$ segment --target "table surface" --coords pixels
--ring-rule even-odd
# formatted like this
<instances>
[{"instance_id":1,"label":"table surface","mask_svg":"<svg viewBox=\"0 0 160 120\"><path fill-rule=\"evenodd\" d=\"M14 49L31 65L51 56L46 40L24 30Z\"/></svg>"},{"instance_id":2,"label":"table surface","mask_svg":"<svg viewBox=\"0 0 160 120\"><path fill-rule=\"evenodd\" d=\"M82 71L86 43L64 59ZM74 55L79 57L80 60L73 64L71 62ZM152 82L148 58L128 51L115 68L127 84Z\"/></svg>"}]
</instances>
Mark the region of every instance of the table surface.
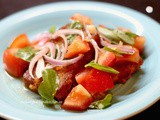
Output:
<instances>
[{"instance_id":1,"label":"table surface","mask_svg":"<svg viewBox=\"0 0 160 120\"><path fill-rule=\"evenodd\" d=\"M129 7L145 14L149 16L155 20L160 23L160 0L98 0L100 1L112 3ZM61 1L63 0L0 0L0 19L1 19L11 14L21 10L24 9L38 5L40 5L45 3ZM143 120L151 117L155 119L159 119L160 120L160 99L159 101L155 103L150 107L142 112L136 115L129 118L127 119L130 120ZM62 1L66 1L68 0L64 0ZM95 1L97 0L92 0Z\"/></svg>"}]
</instances>

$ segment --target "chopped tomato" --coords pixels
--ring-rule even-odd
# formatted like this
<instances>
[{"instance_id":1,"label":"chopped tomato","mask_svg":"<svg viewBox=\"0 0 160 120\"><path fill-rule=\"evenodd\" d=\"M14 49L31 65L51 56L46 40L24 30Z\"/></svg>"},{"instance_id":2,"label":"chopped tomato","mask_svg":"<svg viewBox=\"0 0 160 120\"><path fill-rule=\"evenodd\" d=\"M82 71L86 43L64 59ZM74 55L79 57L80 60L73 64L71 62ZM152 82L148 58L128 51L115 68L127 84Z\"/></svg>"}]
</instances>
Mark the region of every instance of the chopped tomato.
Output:
<instances>
[{"instance_id":1,"label":"chopped tomato","mask_svg":"<svg viewBox=\"0 0 160 120\"><path fill-rule=\"evenodd\" d=\"M116 59L116 57L114 53L112 52L105 51L107 52L100 54L98 60L98 64L105 66L111 66L115 63Z\"/></svg>"},{"instance_id":2,"label":"chopped tomato","mask_svg":"<svg viewBox=\"0 0 160 120\"><path fill-rule=\"evenodd\" d=\"M75 77L75 78L78 83L82 83L83 81L83 80L87 79L87 77L91 70L90 68L84 68L86 69L82 69Z\"/></svg>"},{"instance_id":3,"label":"chopped tomato","mask_svg":"<svg viewBox=\"0 0 160 120\"><path fill-rule=\"evenodd\" d=\"M69 110L74 110L81 111L86 110L91 103L92 101L93 103L93 99L89 92L81 85L80 84L78 85L71 90L71 91L65 100L62 106L62 108Z\"/></svg>"},{"instance_id":4,"label":"chopped tomato","mask_svg":"<svg viewBox=\"0 0 160 120\"><path fill-rule=\"evenodd\" d=\"M136 63L140 63L139 62L141 59L139 52L139 50L135 48L133 49L135 49L135 53L132 55L126 54L122 56L116 56L116 61L127 61Z\"/></svg>"},{"instance_id":5,"label":"chopped tomato","mask_svg":"<svg viewBox=\"0 0 160 120\"><path fill-rule=\"evenodd\" d=\"M29 63L30 62L27 62L21 59L16 57L15 54L18 49L12 48L13 49L8 49L4 51L3 58L4 67L7 72L14 77L21 77L26 70L27 70Z\"/></svg>"},{"instance_id":6,"label":"chopped tomato","mask_svg":"<svg viewBox=\"0 0 160 120\"><path fill-rule=\"evenodd\" d=\"M91 33L89 34L96 35L97 33L97 29L95 25L86 25L86 30L87 30Z\"/></svg>"},{"instance_id":7,"label":"chopped tomato","mask_svg":"<svg viewBox=\"0 0 160 120\"><path fill-rule=\"evenodd\" d=\"M30 45L30 42L26 34L19 34L21 35L17 36L11 44L9 48L22 48L26 47Z\"/></svg>"},{"instance_id":8,"label":"chopped tomato","mask_svg":"<svg viewBox=\"0 0 160 120\"><path fill-rule=\"evenodd\" d=\"M135 38L135 42L134 47L138 49L140 52L141 53L142 52L144 48L144 44L146 40L144 36L138 36Z\"/></svg>"},{"instance_id":9,"label":"chopped tomato","mask_svg":"<svg viewBox=\"0 0 160 120\"><path fill-rule=\"evenodd\" d=\"M91 18L90 18L87 16L82 15L78 13L77 13L72 16L71 17L72 20L77 20L83 24L89 25L93 24Z\"/></svg>"},{"instance_id":10,"label":"chopped tomato","mask_svg":"<svg viewBox=\"0 0 160 120\"><path fill-rule=\"evenodd\" d=\"M93 93L102 92L113 88L114 86L113 80L110 74L109 73L94 69L95 68L88 69L88 68L83 71L77 74L75 78L78 84L80 84L86 88L90 93Z\"/></svg>"},{"instance_id":11,"label":"chopped tomato","mask_svg":"<svg viewBox=\"0 0 160 120\"><path fill-rule=\"evenodd\" d=\"M80 54L83 54L89 51L90 49L89 44L87 42L83 41L82 40L80 36L77 36L68 47L67 53L65 54L65 58L71 58L76 56Z\"/></svg>"}]
</instances>

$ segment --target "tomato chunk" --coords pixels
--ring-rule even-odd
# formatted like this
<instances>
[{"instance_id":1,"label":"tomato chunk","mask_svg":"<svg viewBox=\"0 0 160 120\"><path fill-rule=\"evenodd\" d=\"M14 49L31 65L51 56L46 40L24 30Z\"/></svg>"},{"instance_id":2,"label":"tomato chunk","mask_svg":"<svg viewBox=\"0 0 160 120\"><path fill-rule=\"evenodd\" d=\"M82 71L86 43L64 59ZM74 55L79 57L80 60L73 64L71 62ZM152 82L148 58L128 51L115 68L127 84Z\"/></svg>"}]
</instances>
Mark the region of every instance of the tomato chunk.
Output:
<instances>
[{"instance_id":1,"label":"tomato chunk","mask_svg":"<svg viewBox=\"0 0 160 120\"><path fill-rule=\"evenodd\" d=\"M21 77L27 69L29 65L29 62L23 60L19 58L18 58L14 55L18 49L12 48L13 49L8 49L4 51L3 58L4 67L7 72L14 77Z\"/></svg>"},{"instance_id":2,"label":"tomato chunk","mask_svg":"<svg viewBox=\"0 0 160 120\"><path fill-rule=\"evenodd\" d=\"M99 92L102 92L113 88L114 86L113 80L110 74L109 73L94 69L93 68L89 69L88 68L83 71L77 74L75 78L78 84L80 84L84 87L92 94Z\"/></svg>"},{"instance_id":3,"label":"tomato chunk","mask_svg":"<svg viewBox=\"0 0 160 120\"><path fill-rule=\"evenodd\" d=\"M77 20L83 24L89 25L93 24L91 18L87 16L82 15L78 13L77 13L72 16L71 17L72 20Z\"/></svg>"},{"instance_id":4,"label":"tomato chunk","mask_svg":"<svg viewBox=\"0 0 160 120\"><path fill-rule=\"evenodd\" d=\"M135 38L135 42L134 47L138 49L140 52L141 53L143 51L145 42L146 40L144 36L138 36Z\"/></svg>"},{"instance_id":5,"label":"tomato chunk","mask_svg":"<svg viewBox=\"0 0 160 120\"><path fill-rule=\"evenodd\" d=\"M80 36L78 36L72 41L71 45L68 46L68 49L66 55L65 53L65 58L70 58L80 55L78 54L83 54L89 51L90 49L89 44L87 42L83 41L82 40Z\"/></svg>"},{"instance_id":6,"label":"tomato chunk","mask_svg":"<svg viewBox=\"0 0 160 120\"><path fill-rule=\"evenodd\" d=\"M22 48L26 47L30 45L30 42L26 34L19 34L21 35L17 36L11 44L9 48Z\"/></svg>"},{"instance_id":7,"label":"tomato chunk","mask_svg":"<svg viewBox=\"0 0 160 120\"><path fill-rule=\"evenodd\" d=\"M80 84L78 85L71 90L71 91L65 100L62 106L62 108L69 110L74 110L81 111L86 110L91 103L92 101L93 103L93 99L89 92L81 85Z\"/></svg>"},{"instance_id":8,"label":"tomato chunk","mask_svg":"<svg viewBox=\"0 0 160 120\"><path fill-rule=\"evenodd\" d=\"M113 66L114 62L115 64L116 58L116 57L114 53L112 52L105 51L107 52L100 54L98 60L98 64L105 66Z\"/></svg>"},{"instance_id":9,"label":"tomato chunk","mask_svg":"<svg viewBox=\"0 0 160 120\"><path fill-rule=\"evenodd\" d=\"M116 62L121 61L127 61L136 63L140 63L139 62L141 59L140 54L138 49L134 48L135 49L135 53L132 55L126 54L122 56L117 56L116 58Z\"/></svg>"}]
</instances>

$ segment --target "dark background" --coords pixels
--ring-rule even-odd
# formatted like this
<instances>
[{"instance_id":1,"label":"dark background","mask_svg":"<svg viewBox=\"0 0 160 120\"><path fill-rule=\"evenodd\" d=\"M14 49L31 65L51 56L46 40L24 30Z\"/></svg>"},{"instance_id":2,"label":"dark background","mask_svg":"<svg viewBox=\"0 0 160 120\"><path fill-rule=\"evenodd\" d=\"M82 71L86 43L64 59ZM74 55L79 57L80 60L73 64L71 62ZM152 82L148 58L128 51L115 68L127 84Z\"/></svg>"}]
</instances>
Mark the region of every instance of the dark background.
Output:
<instances>
[{"instance_id":1,"label":"dark background","mask_svg":"<svg viewBox=\"0 0 160 120\"><path fill-rule=\"evenodd\" d=\"M139 11L149 16L155 20L156 21L160 23L160 0L98 0L100 1L112 3L122 5ZM61 1L69 1L67 0L0 0L0 19L1 19L11 14L21 10L24 9L38 5L40 5L46 3ZM150 107L142 112L132 117L128 118L128 120L145 120L149 118L156 120L160 120L160 100L154 104ZM150 6L153 8L153 12L152 13L148 13L146 10L147 5L148 6ZM91 0L94 1L98 1L96 0ZM160 84L159 82L158 84Z\"/></svg>"},{"instance_id":2,"label":"dark background","mask_svg":"<svg viewBox=\"0 0 160 120\"><path fill-rule=\"evenodd\" d=\"M106 2L113 3L129 7L139 11L145 14L146 14L154 19L160 23L160 0L87 0L90 1L101 1ZM45 3L61 1L72 1L70 0L0 0L0 19L17 11L19 11L23 9L37 5L40 5ZM146 8L147 6L151 6L153 7L153 11L152 13L148 13L146 12ZM74 0L77 1L79 0ZM82 0L84 1L86 0Z\"/></svg>"}]
</instances>

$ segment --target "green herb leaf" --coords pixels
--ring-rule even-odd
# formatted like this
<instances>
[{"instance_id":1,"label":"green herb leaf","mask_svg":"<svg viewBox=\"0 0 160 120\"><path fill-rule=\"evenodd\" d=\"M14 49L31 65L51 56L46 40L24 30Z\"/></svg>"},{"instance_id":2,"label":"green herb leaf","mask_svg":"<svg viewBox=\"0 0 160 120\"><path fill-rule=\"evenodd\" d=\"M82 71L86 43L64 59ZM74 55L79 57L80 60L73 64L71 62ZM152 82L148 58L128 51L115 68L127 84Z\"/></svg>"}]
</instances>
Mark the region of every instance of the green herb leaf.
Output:
<instances>
[{"instance_id":1,"label":"green herb leaf","mask_svg":"<svg viewBox=\"0 0 160 120\"><path fill-rule=\"evenodd\" d=\"M70 45L71 43L74 39L75 39L77 35L69 35L68 34L67 39L69 43Z\"/></svg>"},{"instance_id":2,"label":"green herb leaf","mask_svg":"<svg viewBox=\"0 0 160 120\"><path fill-rule=\"evenodd\" d=\"M104 49L104 50L117 53L120 54L129 54L131 53L125 52L124 52L116 48L110 48L106 46L102 48ZM133 54L133 53L132 52L132 54Z\"/></svg>"},{"instance_id":3,"label":"green herb leaf","mask_svg":"<svg viewBox=\"0 0 160 120\"><path fill-rule=\"evenodd\" d=\"M120 72L110 67L104 66L98 64L93 61L91 61L91 62L85 65L85 67L92 67L98 70L100 70L106 72L113 73L114 74L118 74Z\"/></svg>"},{"instance_id":4,"label":"green herb leaf","mask_svg":"<svg viewBox=\"0 0 160 120\"><path fill-rule=\"evenodd\" d=\"M104 99L96 101L92 103L91 104L89 107L90 108L103 109L111 105L111 101L113 96L111 95L113 94L107 94Z\"/></svg>"},{"instance_id":5,"label":"green herb leaf","mask_svg":"<svg viewBox=\"0 0 160 120\"><path fill-rule=\"evenodd\" d=\"M138 35L134 33L130 32L126 32L125 34L133 38L137 37Z\"/></svg>"},{"instance_id":6,"label":"green herb leaf","mask_svg":"<svg viewBox=\"0 0 160 120\"><path fill-rule=\"evenodd\" d=\"M49 32L53 34L56 30L56 27L55 26L51 26L51 29L50 27Z\"/></svg>"},{"instance_id":7,"label":"green herb leaf","mask_svg":"<svg viewBox=\"0 0 160 120\"><path fill-rule=\"evenodd\" d=\"M42 98L44 104L47 105L56 104L57 102L54 98L54 96L56 92L58 85L57 86L56 81L57 73L52 69L47 69L43 71L42 74L43 81L41 83L38 89L38 92L39 94Z\"/></svg>"},{"instance_id":8,"label":"green herb leaf","mask_svg":"<svg viewBox=\"0 0 160 120\"><path fill-rule=\"evenodd\" d=\"M30 62L31 60L35 55L38 51L36 50L32 47L27 47L19 49L18 50L15 55L15 56L24 60Z\"/></svg>"},{"instance_id":9,"label":"green herb leaf","mask_svg":"<svg viewBox=\"0 0 160 120\"><path fill-rule=\"evenodd\" d=\"M69 28L72 29L78 29L80 30L84 27L83 26L80 22L76 20L77 21L73 21L70 25Z\"/></svg>"},{"instance_id":10,"label":"green herb leaf","mask_svg":"<svg viewBox=\"0 0 160 120\"><path fill-rule=\"evenodd\" d=\"M118 44L120 40L120 38L115 34L114 34L112 29L105 28L101 27L97 27L97 30L107 38L110 40L112 41L110 42L117 43Z\"/></svg>"},{"instance_id":11,"label":"green herb leaf","mask_svg":"<svg viewBox=\"0 0 160 120\"><path fill-rule=\"evenodd\" d=\"M72 21L72 22L69 27L71 29L76 29L80 30L84 27L83 26L80 22L76 20L77 21ZM71 35L67 35L67 39L69 43L70 45L71 43L75 38L77 35L73 34Z\"/></svg>"},{"instance_id":12,"label":"green herb leaf","mask_svg":"<svg viewBox=\"0 0 160 120\"><path fill-rule=\"evenodd\" d=\"M125 43L130 45L134 45L134 39L137 35L133 33L121 31L122 30L114 29L115 30L112 29L100 27L97 27L97 30L107 38L112 41L111 42L111 43L118 44L120 40L121 41Z\"/></svg>"},{"instance_id":13,"label":"green herb leaf","mask_svg":"<svg viewBox=\"0 0 160 120\"><path fill-rule=\"evenodd\" d=\"M124 42L131 45L134 45L134 38L129 36L129 35L126 34L126 32L116 29L112 32L116 35Z\"/></svg>"}]
</instances>

